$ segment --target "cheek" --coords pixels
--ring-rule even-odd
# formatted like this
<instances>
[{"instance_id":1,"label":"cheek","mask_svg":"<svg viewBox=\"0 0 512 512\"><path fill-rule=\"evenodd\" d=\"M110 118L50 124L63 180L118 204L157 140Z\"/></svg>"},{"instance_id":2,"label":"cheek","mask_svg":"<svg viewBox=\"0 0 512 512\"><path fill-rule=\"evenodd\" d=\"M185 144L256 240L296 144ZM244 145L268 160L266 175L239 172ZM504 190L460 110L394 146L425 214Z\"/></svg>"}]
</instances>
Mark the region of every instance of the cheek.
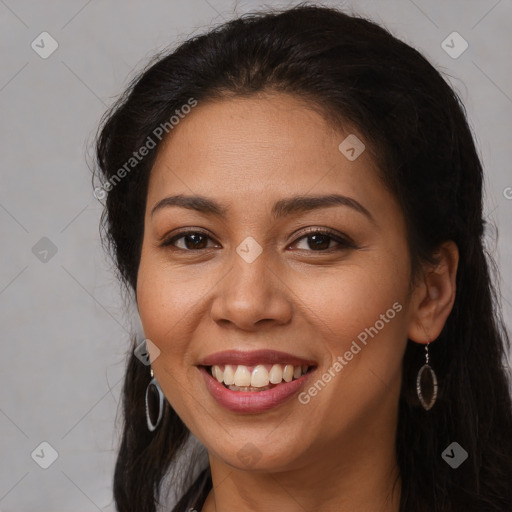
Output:
<instances>
[{"instance_id":1,"label":"cheek","mask_svg":"<svg viewBox=\"0 0 512 512\"><path fill-rule=\"evenodd\" d=\"M204 284L177 279L175 272L160 263L143 256L141 260L137 285L137 304L145 336L153 341L161 351L179 351L181 346L180 340L183 339L183 333L186 329L188 318L194 316L194 312L201 304L200 298L204 293Z\"/></svg>"},{"instance_id":2,"label":"cheek","mask_svg":"<svg viewBox=\"0 0 512 512\"><path fill-rule=\"evenodd\" d=\"M314 416L333 432L337 432L344 423L354 421L359 424L357 418L371 416L384 402L386 397L396 396L399 392L400 377L403 354L407 340L407 326L405 296L408 283L404 265L399 273L392 259L386 260L382 259L380 264L348 267L322 279L301 280L301 289L293 290L302 298L310 332L318 332L319 351L325 353L322 370L317 378L326 382L326 386L313 384L305 391L308 396L303 396L315 412ZM332 408L331 404L339 404L341 399L343 408ZM312 323L316 329L311 331Z\"/></svg>"},{"instance_id":3,"label":"cheek","mask_svg":"<svg viewBox=\"0 0 512 512\"><path fill-rule=\"evenodd\" d=\"M374 264L360 264L347 266L337 269L332 272L315 273L297 280L293 285L294 291L301 299L305 306L304 311L316 324L320 324L330 339L334 336L341 340L351 336L355 336L365 328L371 326L397 302L402 302L407 285L405 273L395 268L392 261L382 258Z\"/></svg>"},{"instance_id":4,"label":"cheek","mask_svg":"<svg viewBox=\"0 0 512 512\"><path fill-rule=\"evenodd\" d=\"M205 295L207 285L200 281L192 282L175 277L177 273L149 258L141 257L137 287L137 303L145 337L151 340L160 350L160 354L152 363L155 375L166 398L183 421L194 428L194 415L190 412L198 408L187 384L190 376L187 372L196 371L189 355L190 342L197 326L192 324L201 307L201 298Z\"/></svg>"},{"instance_id":5,"label":"cheek","mask_svg":"<svg viewBox=\"0 0 512 512\"><path fill-rule=\"evenodd\" d=\"M332 373L336 376L320 401L336 401L338 396L344 396L346 408L355 411L365 403L373 408L385 391L397 386L403 355L407 341L406 294L408 287L408 267L401 254L394 252L386 255L381 252L375 258L369 255L365 262L346 266L330 273L318 274L314 277L299 279L294 290L304 303L304 314L308 316L307 323L314 324L319 340L320 350L325 352L324 369L338 362ZM355 394L346 395L346 389L358 390Z\"/></svg>"}]
</instances>

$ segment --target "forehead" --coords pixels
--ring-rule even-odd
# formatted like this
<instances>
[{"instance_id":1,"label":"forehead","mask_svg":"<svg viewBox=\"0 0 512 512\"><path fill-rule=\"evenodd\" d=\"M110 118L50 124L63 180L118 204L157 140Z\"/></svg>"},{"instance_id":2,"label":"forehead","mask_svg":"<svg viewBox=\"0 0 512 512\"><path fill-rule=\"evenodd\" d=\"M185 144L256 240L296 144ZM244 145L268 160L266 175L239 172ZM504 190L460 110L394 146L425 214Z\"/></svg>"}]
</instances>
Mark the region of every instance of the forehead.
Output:
<instances>
[{"instance_id":1,"label":"forehead","mask_svg":"<svg viewBox=\"0 0 512 512\"><path fill-rule=\"evenodd\" d=\"M254 208L267 200L293 195L341 193L375 203L385 192L368 151L364 151L354 160L349 160L338 147L348 137L363 137L350 128L342 130L329 124L319 111L301 99L284 94L267 94L257 96L233 98L200 103L180 121L160 147L150 178L148 193L148 207L166 195L179 193L213 196L224 204L237 204Z\"/></svg>"}]
</instances>

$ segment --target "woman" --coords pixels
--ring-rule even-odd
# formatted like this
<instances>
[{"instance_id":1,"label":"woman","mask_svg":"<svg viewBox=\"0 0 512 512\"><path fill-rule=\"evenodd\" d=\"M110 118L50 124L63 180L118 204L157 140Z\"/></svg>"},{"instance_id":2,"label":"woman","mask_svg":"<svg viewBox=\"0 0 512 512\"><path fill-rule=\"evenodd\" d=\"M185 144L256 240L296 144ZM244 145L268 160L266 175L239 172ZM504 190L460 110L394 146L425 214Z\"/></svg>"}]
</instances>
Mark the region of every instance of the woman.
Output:
<instances>
[{"instance_id":1,"label":"woman","mask_svg":"<svg viewBox=\"0 0 512 512\"><path fill-rule=\"evenodd\" d=\"M134 338L124 385L124 430L115 472L114 493L119 512L169 510L162 498L164 477L174 471L187 441L196 437L207 450L208 464L188 488L182 489L174 511L281 510L416 512L512 511L512 406L504 358L508 343L483 247L482 168L459 98L424 57L374 23L327 8L303 5L288 10L248 15L189 40L170 53L156 58L105 117L97 143L97 159L106 205L102 224L122 280L132 292L141 318L150 365L141 362L140 340Z\"/></svg>"}]
</instances>

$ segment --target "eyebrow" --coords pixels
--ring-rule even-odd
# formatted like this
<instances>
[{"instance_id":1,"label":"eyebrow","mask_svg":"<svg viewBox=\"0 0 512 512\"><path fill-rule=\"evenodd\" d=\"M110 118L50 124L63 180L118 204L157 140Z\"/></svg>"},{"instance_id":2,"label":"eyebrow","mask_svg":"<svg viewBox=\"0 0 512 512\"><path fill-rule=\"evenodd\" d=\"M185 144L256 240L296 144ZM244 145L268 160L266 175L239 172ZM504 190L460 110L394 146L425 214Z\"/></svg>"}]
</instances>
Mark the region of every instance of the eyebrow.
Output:
<instances>
[{"instance_id":1,"label":"eyebrow","mask_svg":"<svg viewBox=\"0 0 512 512\"><path fill-rule=\"evenodd\" d=\"M338 206L346 206L366 216L372 223L376 224L376 221L369 211L360 203L356 200L347 196L336 194L309 196L302 195L294 196L289 198L278 200L272 207L271 214L274 219L278 219L289 215L306 212L323 208ZM159 201L152 209L150 216L152 216L159 210L169 207L175 206L195 210L201 213L208 214L223 218L226 218L229 211L228 207L222 205L216 201L203 196L189 196L180 194L167 197Z\"/></svg>"}]
</instances>

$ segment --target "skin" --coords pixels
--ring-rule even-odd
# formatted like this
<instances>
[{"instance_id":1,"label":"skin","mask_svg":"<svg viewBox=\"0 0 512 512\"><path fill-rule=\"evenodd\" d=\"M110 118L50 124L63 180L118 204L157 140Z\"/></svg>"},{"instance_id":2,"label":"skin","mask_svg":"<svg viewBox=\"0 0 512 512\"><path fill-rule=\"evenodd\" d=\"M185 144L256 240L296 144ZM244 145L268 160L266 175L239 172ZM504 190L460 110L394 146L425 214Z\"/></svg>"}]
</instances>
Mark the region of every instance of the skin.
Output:
<instances>
[{"instance_id":1,"label":"skin","mask_svg":"<svg viewBox=\"0 0 512 512\"><path fill-rule=\"evenodd\" d=\"M204 444L208 451L214 486L202 510L208 512L279 510L283 512L321 511L398 512L401 478L393 489L396 473L395 440L402 359L408 339L424 344L437 338L453 306L458 252L452 241L439 247L440 265L427 268L409 295L410 267L403 214L396 200L380 182L369 150L350 162L337 148L349 133L359 133L347 125L344 132L328 124L322 115L297 98L280 93L199 103L176 127L160 149L149 180L144 235L137 287L137 302L145 334L161 351L151 366L166 397L193 434ZM205 356L226 349L275 349L317 361L317 375L323 375L364 329L374 325L396 301L403 307L308 404L302 405L296 397L269 411L256 414L235 413L222 408L209 393L196 365ZM335 194L353 197L369 211L374 221L354 209L338 205L305 212L297 212L276 220L269 214L275 201L295 195ZM152 208L165 197L176 194L203 195L230 208L225 219L177 206L162 208L151 215ZM301 231L305 228L328 228L353 240L357 248L345 247L327 236L321 250ZM241 258L235 249L250 235L258 242L263 251L251 264ZM162 247L158 241L182 231L206 231L207 238L175 240L175 246ZM253 457L253 465L238 456L248 451Z\"/></svg>"}]
</instances>

